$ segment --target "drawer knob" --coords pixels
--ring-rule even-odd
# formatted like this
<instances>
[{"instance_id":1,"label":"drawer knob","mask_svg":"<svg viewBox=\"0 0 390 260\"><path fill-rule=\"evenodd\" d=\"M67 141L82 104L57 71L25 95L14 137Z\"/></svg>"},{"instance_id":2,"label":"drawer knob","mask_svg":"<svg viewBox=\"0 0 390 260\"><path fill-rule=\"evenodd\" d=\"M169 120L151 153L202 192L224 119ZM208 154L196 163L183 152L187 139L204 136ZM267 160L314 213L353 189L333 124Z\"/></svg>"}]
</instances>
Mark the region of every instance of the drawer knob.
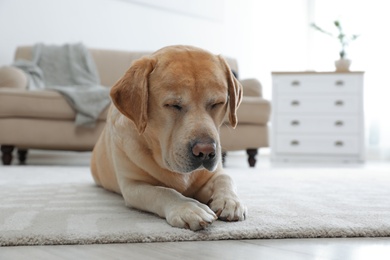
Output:
<instances>
[{"instance_id":1,"label":"drawer knob","mask_svg":"<svg viewBox=\"0 0 390 260\"><path fill-rule=\"evenodd\" d=\"M344 125L344 122L340 120L339 120L335 122L335 126L340 127Z\"/></svg>"},{"instance_id":2,"label":"drawer knob","mask_svg":"<svg viewBox=\"0 0 390 260\"><path fill-rule=\"evenodd\" d=\"M299 141L297 140L292 140L290 143L291 146L298 146L299 145Z\"/></svg>"},{"instance_id":3,"label":"drawer knob","mask_svg":"<svg viewBox=\"0 0 390 260\"><path fill-rule=\"evenodd\" d=\"M293 120L292 122L291 120L291 125L294 126L299 126L300 124L301 123L297 120Z\"/></svg>"},{"instance_id":4,"label":"drawer knob","mask_svg":"<svg viewBox=\"0 0 390 260\"><path fill-rule=\"evenodd\" d=\"M335 85L340 87L343 86L344 86L344 81L342 80L337 80L335 83Z\"/></svg>"},{"instance_id":5,"label":"drawer knob","mask_svg":"<svg viewBox=\"0 0 390 260\"><path fill-rule=\"evenodd\" d=\"M300 85L300 81L296 80L295 80L291 82L291 85L295 87L301 86Z\"/></svg>"},{"instance_id":6,"label":"drawer knob","mask_svg":"<svg viewBox=\"0 0 390 260\"><path fill-rule=\"evenodd\" d=\"M336 102L335 100L335 105L338 106L343 106L344 104L345 103L341 100L337 100Z\"/></svg>"},{"instance_id":7,"label":"drawer knob","mask_svg":"<svg viewBox=\"0 0 390 260\"><path fill-rule=\"evenodd\" d=\"M293 100L291 103L292 106L299 106L300 104L300 102L296 100Z\"/></svg>"},{"instance_id":8,"label":"drawer knob","mask_svg":"<svg viewBox=\"0 0 390 260\"><path fill-rule=\"evenodd\" d=\"M337 141L333 144L337 147L341 147L344 146L344 143L341 141Z\"/></svg>"}]
</instances>

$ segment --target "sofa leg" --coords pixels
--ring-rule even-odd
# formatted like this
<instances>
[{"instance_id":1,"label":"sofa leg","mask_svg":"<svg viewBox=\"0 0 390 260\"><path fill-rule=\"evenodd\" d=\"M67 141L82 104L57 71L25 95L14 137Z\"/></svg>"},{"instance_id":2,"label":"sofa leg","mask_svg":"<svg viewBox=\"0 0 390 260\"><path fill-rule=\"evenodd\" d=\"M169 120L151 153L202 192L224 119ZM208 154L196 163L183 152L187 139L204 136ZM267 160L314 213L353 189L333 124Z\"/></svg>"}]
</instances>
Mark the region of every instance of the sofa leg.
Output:
<instances>
[{"instance_id":1,"label":"sofa leg","mask_svg":"<svg viewBox=\"0 0 390 260\"><path fill-rule=\"evenodd\" d=\"M221 155L222 159L222 163L223 167L225 166L226 158L227 153L226 152L222 152Z\"/></svg>"},{"instance_id":2,"label":"sofa leg","mask_svg":"<svg viewBox=\"0 0 390 260\"><path fill-rule=\"evenodd\" d=\"M21 165L25 165L26 163L27 156L28 150L26 149L18 149L18 156L19 162Z\"/></svg>"},{"instance_id":3,"label":"sofa leg","mask_svg":"<svg viewBox=\"0 0 390 260\"><path fill-rule=\"evenodd\" d=\"M11 163L13 158L12 153L14 149L14 146L8 145L1 145L2 159L3 166L4 165L10 165Z\"/></svg>"},{"instance_id":4,"label":"sofa leg","mask_svg":"<svg viewBox=\"0 0 390 260\"><path fill-rule=\"evenodd\" d=\"M250 167L255 167L256 161L256 156L258 152L258 150L256 149L248 149L246 150L248 155L248 160Z\"/></svg>"}]
</instances>

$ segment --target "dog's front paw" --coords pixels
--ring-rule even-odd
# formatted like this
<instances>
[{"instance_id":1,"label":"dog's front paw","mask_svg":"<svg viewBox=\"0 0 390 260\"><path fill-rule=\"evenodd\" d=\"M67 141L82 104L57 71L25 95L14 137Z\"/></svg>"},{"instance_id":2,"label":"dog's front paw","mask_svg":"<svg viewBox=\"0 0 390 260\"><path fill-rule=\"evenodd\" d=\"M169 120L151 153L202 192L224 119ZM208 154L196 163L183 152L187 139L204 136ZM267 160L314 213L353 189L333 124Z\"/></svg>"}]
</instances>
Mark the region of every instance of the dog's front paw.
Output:
<instances>
[{"instance_id":1,"label":"dog's front paw","mask_svg":"<svg viewBox=\"0 0 390 260\"><path fill-rule=\"evenodd\" d=\"M172 226L182 228L190 229L194 231L203 229L207 227L214 221L218 218L214 212L207 206L195 200L189 199L179 204L173 205L169 210L166 216L167 222Z\"/></svg>"},{"instance_id":2,"label":"dog's front paw","mask_svg":"<svg viewBox=\"0 0 390 260\"><path fill-rule=\"evenodd\" d=\"M228 195L224 194L226 195L218 195L213 197L208 204L210 207L216 214L220 220L227 221L242 221L246 219L247 213L247 208L240 201L237 196Z\"/></svg>"}]
</instances>

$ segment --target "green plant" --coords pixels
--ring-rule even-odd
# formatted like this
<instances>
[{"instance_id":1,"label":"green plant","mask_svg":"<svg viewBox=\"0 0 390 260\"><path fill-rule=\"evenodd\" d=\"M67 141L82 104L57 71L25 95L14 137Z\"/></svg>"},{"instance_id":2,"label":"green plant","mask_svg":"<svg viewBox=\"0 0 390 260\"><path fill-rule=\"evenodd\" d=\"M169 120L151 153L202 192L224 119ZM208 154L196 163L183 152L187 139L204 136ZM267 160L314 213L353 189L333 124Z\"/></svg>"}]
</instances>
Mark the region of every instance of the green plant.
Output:
<instances>
[{"instance_id":1,"label":"green plant","mask_svg":"<svg viewBox=\"0 0 390 260\"><path fill-rule=\"evenodd\" d=\"M338 33L334 34L322 29L322 28L318 26L314 23L311 24L312 27L320 32L321 32L334 38L338 39L341 48L339 52L339 55L341 59L346 57L346 48L349 44L351 42L355 40L360 36L355 34L351 35L346 35L343 31L341 24L338 20L337 20L333 22L334 25L337 29Z\"/></svg>"}]
</instances>

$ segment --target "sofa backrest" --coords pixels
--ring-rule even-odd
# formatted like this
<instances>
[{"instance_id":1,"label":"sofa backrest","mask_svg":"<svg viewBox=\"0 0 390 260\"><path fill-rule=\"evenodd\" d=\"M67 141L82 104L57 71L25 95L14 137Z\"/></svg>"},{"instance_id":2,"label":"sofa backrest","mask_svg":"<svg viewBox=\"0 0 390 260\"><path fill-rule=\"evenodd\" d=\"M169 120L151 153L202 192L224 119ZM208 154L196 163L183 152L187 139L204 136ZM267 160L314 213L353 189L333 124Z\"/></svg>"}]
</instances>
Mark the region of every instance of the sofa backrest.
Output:
<instances>
[{"instance_id":1,"label":"sofa backrest","mask_svg":"<svg viewBox=\"0 0 390 260\"><path fill-rule=\"evenodd\" d=\"M114 85L116 81L120 79L133 62L143 56L151 54L153 52L141 52L123 51L113 50L97 49L89 48L90 51L96 64L100 79L102 85L110 87ZM15 60L20 59L32 60L32 46L22 46L18 47L15 53ZM237 61L231 58L225 57L231 69L238 73L238 68Z\"/></svg>"}]
</instances>

